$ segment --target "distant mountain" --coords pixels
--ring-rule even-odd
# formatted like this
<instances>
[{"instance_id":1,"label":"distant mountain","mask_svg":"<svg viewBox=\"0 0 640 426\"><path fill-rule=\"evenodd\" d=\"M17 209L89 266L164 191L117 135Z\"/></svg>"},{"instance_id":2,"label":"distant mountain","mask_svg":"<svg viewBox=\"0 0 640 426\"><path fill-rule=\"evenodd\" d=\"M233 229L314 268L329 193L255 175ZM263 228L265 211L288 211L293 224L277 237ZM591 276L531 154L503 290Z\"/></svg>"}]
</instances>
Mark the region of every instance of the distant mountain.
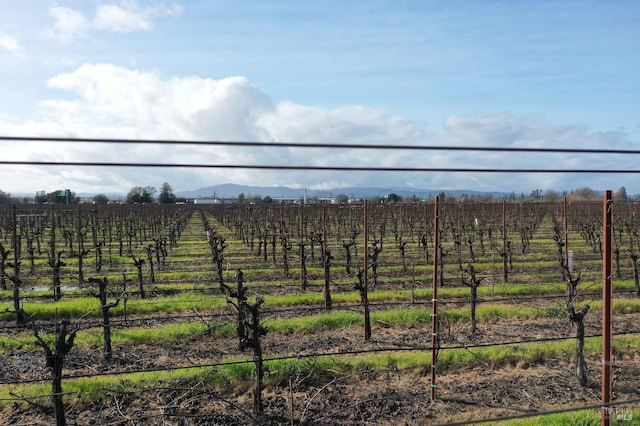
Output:
<instances>
[{"instance_id":1,"label":"distant mountain","mask_svg":"<svg viewBox=\"0 0 640 426\"><path fill-rule=\"evenodd\" d=\"M188 198L212 197L227 198L235 198L242 192L246 197L257 196L263 197L268 196L275 198L296 198L305 196L305 190L301 188L297 189L282 186L272 187L253 186L232 184L223 184L205 187L194 190L175 191L177 196ZM442 190L392 187L393 188L371 187L351 187L349 188L335 188L323 190L307 190L307 198L322 197L329 197L344 194L352 198L361 198L382 197L390 193L394 193L402 197L410 197L414 195L418 197L425 197L439 194ZM458 197L463 194L472 195L483 195L488 194L496 198L501 198L509 194L502 192L489 192L466 190L444 190L445 193Z\"/></svg>"},{"instance_id":2,"label":"distant mountain","mask_svg":"<svg viewBox=\"0 0 640 426\"><path fill-rule=\"evenodd\" d=\"M467 190L452 190L430 189L410 188L390 187L392 188L372 187L357 187L355 188L336 188L325 191L313 191L327 195L316 195L319 196L327 196L331 195L344 194L350 197L361 198L382 197L390 193L394 193L404 198L414 196L421 197L435 196L442 192L457 197L463 194L470 195L483 195L488 194L496 198L508 195L507 193L499 192L491 192Z\"/></svg>"},{"instance_id":3,"label":"distant mountain","mask_svg":"<svg viewBox=\"0 0 640 426\"><path fill-rule=\"evenodd\" d=\"M242 192L246 197L257 196L263 197L268 196L275 198L281 197L285 198L300 197L304 196L304 189L296 189L285 187L267 187L240 185L228 183L200 188L195 190L180 191L176 191L176 195L180 197L191 198L209 197L228 198L235 198Z\"/></svg>"}]
</instances>

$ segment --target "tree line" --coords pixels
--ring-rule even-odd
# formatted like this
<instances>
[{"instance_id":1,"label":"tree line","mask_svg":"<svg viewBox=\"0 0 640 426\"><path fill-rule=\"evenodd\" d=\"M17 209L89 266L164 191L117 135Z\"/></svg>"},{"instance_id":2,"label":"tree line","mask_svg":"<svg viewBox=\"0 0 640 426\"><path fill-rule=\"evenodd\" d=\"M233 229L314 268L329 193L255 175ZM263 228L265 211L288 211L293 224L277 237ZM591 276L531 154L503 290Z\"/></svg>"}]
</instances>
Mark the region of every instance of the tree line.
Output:
<instances>
[{"instance_id":1,"label":"tree line","mask_svg":"<svg viewBox=\"0 0 640 426\"><path fill-rule=\"evenodd\" d=\"M526 196L523 192L518 195L514 191L501 197L494 197L491 193L481 194L461 194L457 196L442 190L438 195L441 202L450 203L454 202L463 203L504 201L511 202L558 202L565 198L571 201L601 201L601 193L587 186L583 186L567 191L562 191L535 189ZM165 181L161 186L159 192L154 186L135 186L130 189L123 202L130 204L148 204L152 203L169 204L189 201L183 197L178 197L169 183ZM68 188L47 193L43 191L37 192L34 198L25 197L23 198L13 197L10 193L0 190L0 204L44 203L67 204L78 204L83 200ZM434 195L422 198L415 195L404 197L392 192L381 196L375 196L368 199L371 204L413 203L432 202L436 199ZM269 196L250 196L240 193L232 202L240 204L273 204L278 202ZM640 201L640 195L629 196L625 187L621 186L615 193L615 201ZM337 194L332 201L336 204L344 204L361 200L351 198L344 194ZM95 204L107 204L112 202L106 194L97 194L89 200ZM316 198L312 198L310 202L321 202Z\"/></svg>"},{"instance_id":2,"label":"tree line","mask_svg":"<svg viewBox=\"0 0 640 426\"><path fill-rule=\"evenodd\" d=\"M184 198L176 196L170 184L164 181L159 192L154 186L135 186L131 188L124 201L129 204L159 203L164 204L171 204L179 202L186 202ZM0 190L0 204L44 204L48 203L53 204L78 204L82 202L81 198L73 191L66 189L51 192L39 191L33 198L29 197L25 197L21 198L12 196L10 193ZM107 204L111 202L108 196L104 194L97 194L90 199L95 204Z\"/></svg>"}]
</instances>

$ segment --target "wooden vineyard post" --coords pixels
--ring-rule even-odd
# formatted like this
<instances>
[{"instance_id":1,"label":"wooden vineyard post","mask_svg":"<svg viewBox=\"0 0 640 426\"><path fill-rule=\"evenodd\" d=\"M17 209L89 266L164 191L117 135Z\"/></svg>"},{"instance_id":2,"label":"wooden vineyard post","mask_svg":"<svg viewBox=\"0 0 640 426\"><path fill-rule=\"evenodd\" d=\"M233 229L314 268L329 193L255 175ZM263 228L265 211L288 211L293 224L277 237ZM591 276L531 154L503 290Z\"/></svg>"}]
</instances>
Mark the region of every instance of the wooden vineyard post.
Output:
<instances>
[{"instance_id":1,"label":"wooden vineyard post","mask_svg":"<svg viewBox=\"0 0 640 426\"><path fill-rule=\"evenodd\" d=\"M612 266L613 261L612 254L612 229L613 191L607 190L604 195L603 210L603 238L604 242L603 255L603 283L602 298L603 298L602 311L602 393L601 397L603 406L601 416L601 425L608 426L611 424L612 411L609 405L612 398L612 350L613 324L613 289Z\"/></svg>"},{"instance_id":2,"label":"wooden vineyard post","mask_svg":"<svg viewBox=\"0 0 640 426\"><path fill-rule=\"evenodd\" d=\"M371 337L371 332L370 317L368 301L368 258L369 254L368 245L368 201L364 199L363 214L363 230L364 236L363 269L363 284L364 290L362 295L362 299L364 311L364 337L367 342Z\"/></svg>"},{"instance_id":3,"label":"wooden vineyard post","mask_svg":"<svg viewBox=\"0 0 640 426\"><path fill-rule=\"evenodd\" d=\"M431 372L431 383L430 398L433 402L436 397L436 371L438 352L438 298L437 294L438 284L438 267L441 254L439 249L440 245L439 222L439 197L436 196L434 210L434 245L433 268L432 295L432 312L431 316L432 322L432 332L431 347L432 351ZM425 230L427 223L427 216L426 211L427 207L425 205Z\"/></svg>"}]
</instances>

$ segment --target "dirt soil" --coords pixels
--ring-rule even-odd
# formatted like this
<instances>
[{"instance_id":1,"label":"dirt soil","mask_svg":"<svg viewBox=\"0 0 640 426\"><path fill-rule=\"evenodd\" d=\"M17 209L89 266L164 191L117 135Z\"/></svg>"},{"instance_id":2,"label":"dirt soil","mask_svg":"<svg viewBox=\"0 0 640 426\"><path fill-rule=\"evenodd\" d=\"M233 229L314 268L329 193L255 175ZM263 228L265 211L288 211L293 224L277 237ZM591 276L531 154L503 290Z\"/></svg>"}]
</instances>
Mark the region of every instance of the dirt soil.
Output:
<instances>
[{"instance_id":1,"label":"dirt soil","mask_svg":"<svg viewBox=\"0 0 640 426\"><path fill-rule=\"evenodd\" d=\"M523 362L512 365L489 365L440 373L437 378L436 401L430 402L431 383L428 369L365 371L344 375L329 371L321 376L295 376L285 383L270 383L263 392L264 414L260 424L332 425L387 424L419 425L478 420L580 405L598 404L600 394L600 359L588 359L590 382L585 388L580 386L573 372L571 356L558 359L548 359L534 364ZM177 381L145 391L128 392L125 385L111 391L101 400L87 405L72 395L65 396L68 425L244 425L256 423L251 413L252 389L236 387L213 389L202 383ZM238 355L236 340L200 336L192 340L160 345L137 345L133 347L114 347L114 361L105 364L99 351L77 346L67 355L65 374L72 375L114 371L133 371L173 365L191 365L215 363L225 356ZM374 323L372 340L364 342L362 330L351 328L311 334L301 333L286 335L271 333L263 338L264 354L298 354L301 362L314 362L302 355L376 349L411 345L430 346L430 328L426 323L407 327L393 327L383 323ZM554 337L572 334L572 328L563 317L530 320L500 320L489 323L479 322L480 335L468 336L468 324L449 324L442 328L443 346L469 345ZM0 355L0 377L4 380L37 379L48 376L43 353L11 349ZM640 353L617 353L615 372L615 397L620 400L640 398ZM55 424L52 410L14 403L5 406L0 414L0 424L27 425L44 425ZM615 333L638 329L640 314L616 315ZM587 335L600 332L598 315L588 315Z\"/></svg>"}]
</instances>

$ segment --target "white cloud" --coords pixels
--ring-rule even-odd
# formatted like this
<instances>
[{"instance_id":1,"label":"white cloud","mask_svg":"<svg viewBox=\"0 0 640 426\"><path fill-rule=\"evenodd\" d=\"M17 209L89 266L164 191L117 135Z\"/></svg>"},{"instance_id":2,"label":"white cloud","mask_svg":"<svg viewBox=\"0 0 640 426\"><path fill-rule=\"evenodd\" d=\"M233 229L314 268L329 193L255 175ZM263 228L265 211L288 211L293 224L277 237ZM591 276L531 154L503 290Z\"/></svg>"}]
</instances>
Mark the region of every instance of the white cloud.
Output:
<instances>
[{"instance_id":1,"label":"white cloud","mask_svg":"<svg viewBox=\"0 0 640 426\"><path fill-rule=\"evenodd\" d=\"M593 133L583 127L550 124L539 117L496 114L477 117L452 116L437 130L428 132L417 123L390 115L383 110L350 105L329 109L286 101L277 103L244 77L231 77L218 80L193 76L166 78L158 73L125 68L107 64L86 64L70 72L49 79L50 88L66 92L64 97L42 101L40 120L10 125L0 121L0 134L155 139L222 140L280 142L318 142L399 145L528 147L574 147L629 148L630 142L626 135L619 133ZM337 186L408 186L438 189L471 189L528 192L534 188L562 190L580 186L591 186L597 189L625 186L632 192L640 189L622 181L619 175L588 176L571 174L393 173L270 171L239 169L80 168L22 168L0 169L0 182L14 182L16 188L1 188L11 192L40 190L42 185L70 188L75 191L107 192L116 191L125 193L134 185L160 186L166 180L176 189L192 189L217 183L231 182L245 184L325 188ZM456 151L356 150L198 146L14 143L4 148L7 159L198 164L256 164L261 165L474 168L634 168L632 158L535 154Z\"/></svg>"},{"instance_id":2,"label":"white cloud","mask_svg":"<svg viewBox=\"0 0 640 426\"><path fill-rule=\"evenodd\" d=\"M69 8L58 6L54 6L49 9L49 14L55 19L54 28L54 33L57 38L64 42L68 42L76 38L84 36L89 29L89 23L84 14Z\"/></svg>"},{"instance_id":3,"label":"white cloud","mask_svg":"<svg viewBox=\"0 0 640 426\"><path fill-rule=\"evenodd\" d=\"M150 31L153 27L153 20L158 17L165 16L176 16L182 12L181 6L175 4L167 5L155 2L153 6L143 6L133 0L125 0L118 3L107 3L98 5L93 18L76 10L59 6L51 7L49 13L54 19L54 35L62 41L67 42L77 38L85 36L92 31L122 32L126 33L138 31Z\"/></svg>"},{"instance_id":4,"label":"white cloud","mask_svg":"<svg viewBox=\"0 0 640 426\"><path fill-rule=\"evenodd\" d=\"M93 23L94 28L101 30L120 32L130 32L140 30L148 30L152 27L148 16L135 10L128 10L118 5L112 4L106 4L98 7Z\"/></svg>"},{"instance_id":5,"label":"white cloud","mask_svg":"<svg viewBox=\"0 0 640 426\"><path fill-rule=\"evenodd\" d=\"M176 5L169 6L159 5L152 7L141 7L136 1L125 1L120 4L104 4L98 6L95 17L93 21L93 27L98 30L120 32L146 31L152 28L152 18L165 15L176 15L181 13L181 8Z\"/></svg>"},{"instance_id":6,"label":"white cloud","mask_svg":"<svg viewBox=\"0 0 640 426\"><path fill-rule=\"evenodd\" d=\"M0 35L0 50L4 50L8 52L17 56L21 56L21 48L18 40L10 36L6 35Z\"/></svg>"},{"instance_id":7,"label":"white cloud","mask_svg":"<svg viewBox=\"0 0 640 426\"><path fill-rule=\"evenodd\" d=\"M53 121L94 133L94 129L99 128L113 135L147 138L162 137L212 139L228 140L233 139L262 140L262 131L255 123L265 110L273 109L272 101L244 77L233 77L217 80L195 77L164 79L154 72L143 72L105 64L82 65L74 72L55 76L48 81L50 87L66 91L78 97L73 101L55 99L44 101L42 105L45 116Z\"/></svg>"}]
</instances>

